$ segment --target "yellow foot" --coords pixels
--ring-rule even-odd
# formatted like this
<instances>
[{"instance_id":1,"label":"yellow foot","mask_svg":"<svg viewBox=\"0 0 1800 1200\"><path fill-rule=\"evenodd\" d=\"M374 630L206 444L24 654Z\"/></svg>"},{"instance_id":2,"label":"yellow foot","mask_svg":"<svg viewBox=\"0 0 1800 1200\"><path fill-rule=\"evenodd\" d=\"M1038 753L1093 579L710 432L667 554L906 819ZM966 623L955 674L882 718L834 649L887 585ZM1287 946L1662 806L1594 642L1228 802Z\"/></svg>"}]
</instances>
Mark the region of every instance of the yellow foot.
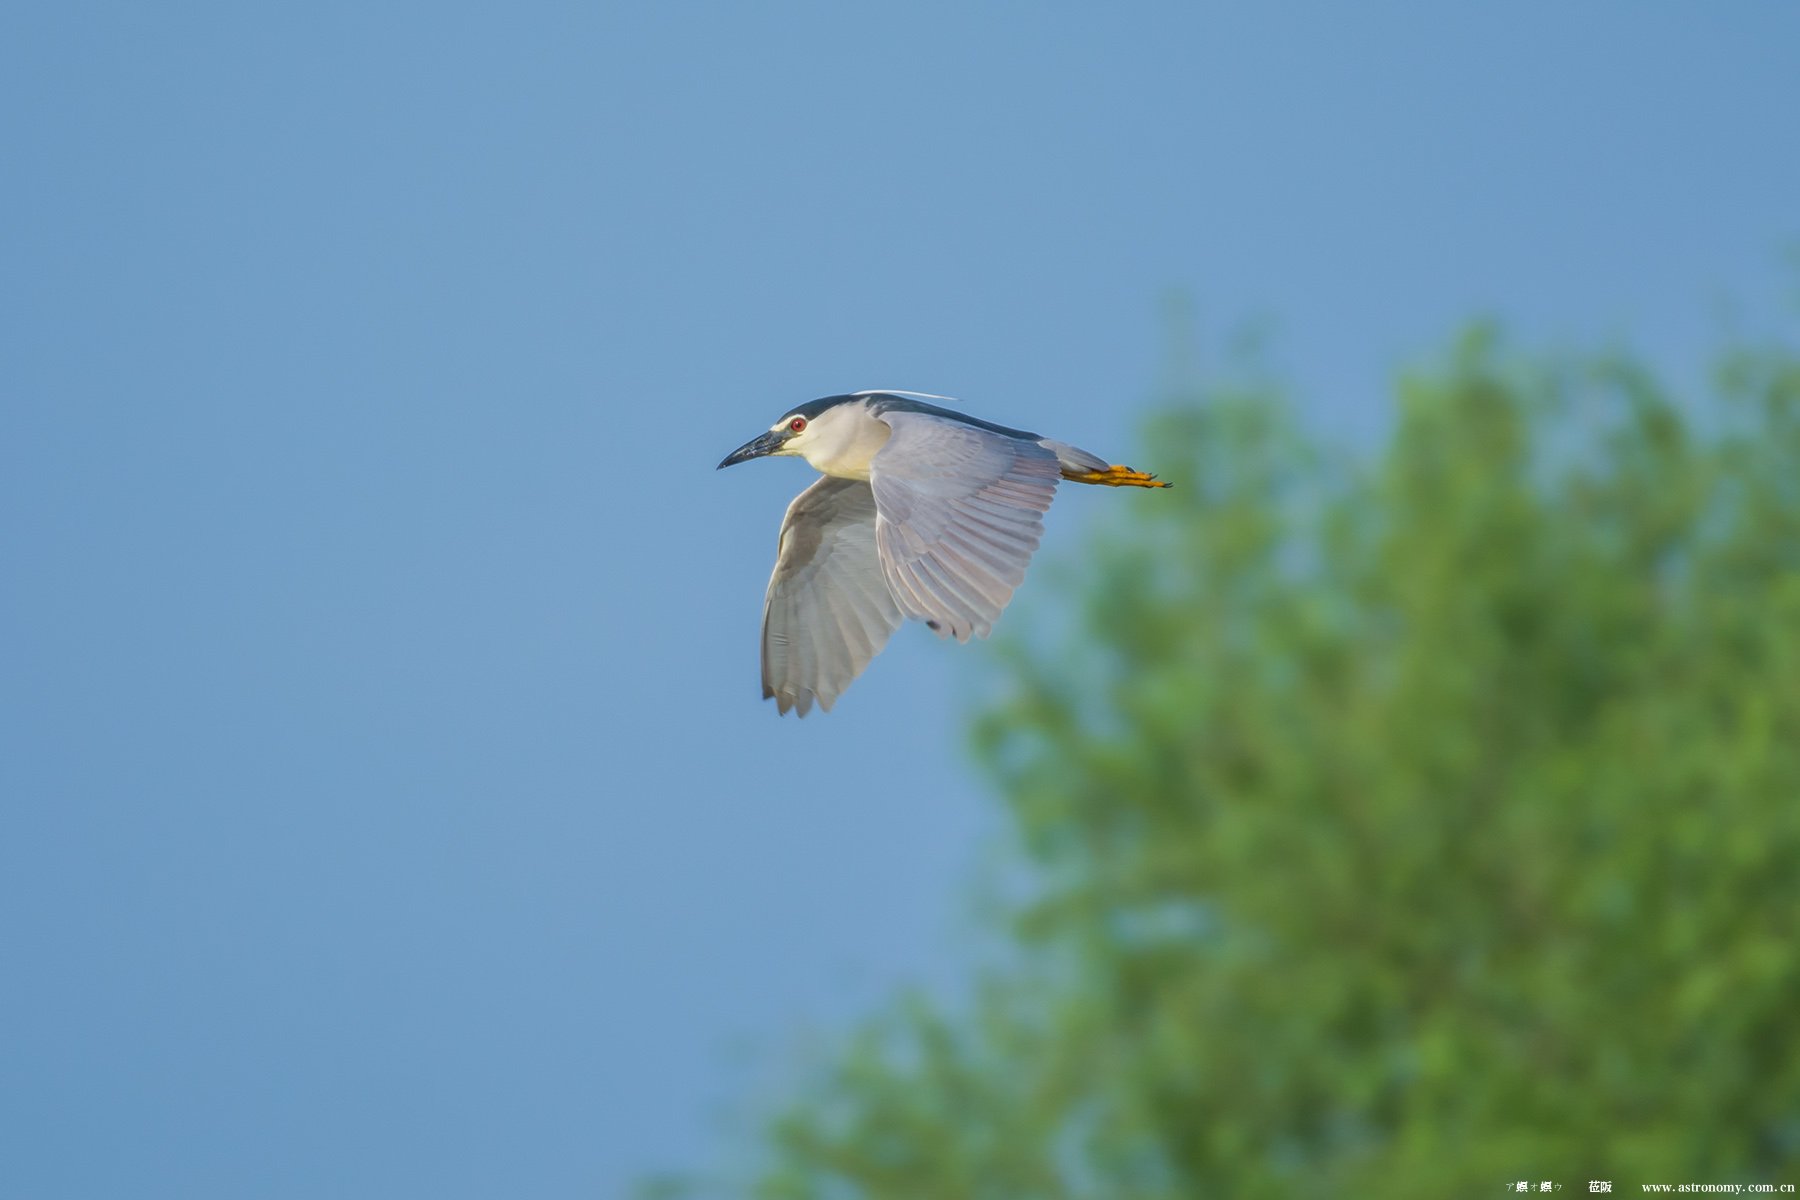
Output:
<instances>
[{"instance_id":1,"label":"yellow foot","mask_svg":"<svg viewBox=\"0 0 1800 1200\"><path fill-rule=\"evenodd\" d=\"M1155 476L1121 465L1114 465L1102 471L1069 474L1064 477L1076 482L1116 487L1127 486L1159 488L1171 487L1170 483L1158 480Z\"/></svg>"}]
</instances>

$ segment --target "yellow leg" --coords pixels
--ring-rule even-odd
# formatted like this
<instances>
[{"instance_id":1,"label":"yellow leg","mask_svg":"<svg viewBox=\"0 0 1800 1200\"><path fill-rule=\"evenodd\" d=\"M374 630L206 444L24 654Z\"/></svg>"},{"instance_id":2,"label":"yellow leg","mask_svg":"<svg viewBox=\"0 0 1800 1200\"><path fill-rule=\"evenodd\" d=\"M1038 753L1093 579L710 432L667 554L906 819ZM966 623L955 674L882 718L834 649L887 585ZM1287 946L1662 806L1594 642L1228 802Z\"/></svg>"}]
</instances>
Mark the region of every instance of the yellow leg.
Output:
<instances>
[{"instance_id":1,"label":"yellow leg","mask_svg":"<svg viewBox=\"0 0 1800 1200\"><path fill-rule=\"evenodd\" d=\"M1158 480L1155 476L1121 465L1114 465L1102 471L1065 474L1064 478L1077 482L1115 487L1128 486L1156 488L1171 487L1170 483Z\"/></svg>"}]
</instances>

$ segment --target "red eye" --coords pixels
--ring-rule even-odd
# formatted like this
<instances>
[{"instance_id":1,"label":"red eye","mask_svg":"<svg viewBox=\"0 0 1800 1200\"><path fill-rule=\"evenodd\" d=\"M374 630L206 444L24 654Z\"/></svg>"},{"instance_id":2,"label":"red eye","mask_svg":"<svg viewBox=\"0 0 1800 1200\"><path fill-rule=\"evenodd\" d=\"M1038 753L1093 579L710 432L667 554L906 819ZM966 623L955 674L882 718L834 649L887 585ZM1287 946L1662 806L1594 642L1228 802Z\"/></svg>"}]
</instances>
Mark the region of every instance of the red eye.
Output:
<instances>
[{"instance_id":1,"label":"red eye","mask_svg":"<svg viewBox=\"0 0 1800 1200\"><path fill-rule=\"evenodd\" d=\"M799 433L805 429L807 422L805 418L797 416L789 422L788 427L793 433Z\"/></svg>"}]
</instances>

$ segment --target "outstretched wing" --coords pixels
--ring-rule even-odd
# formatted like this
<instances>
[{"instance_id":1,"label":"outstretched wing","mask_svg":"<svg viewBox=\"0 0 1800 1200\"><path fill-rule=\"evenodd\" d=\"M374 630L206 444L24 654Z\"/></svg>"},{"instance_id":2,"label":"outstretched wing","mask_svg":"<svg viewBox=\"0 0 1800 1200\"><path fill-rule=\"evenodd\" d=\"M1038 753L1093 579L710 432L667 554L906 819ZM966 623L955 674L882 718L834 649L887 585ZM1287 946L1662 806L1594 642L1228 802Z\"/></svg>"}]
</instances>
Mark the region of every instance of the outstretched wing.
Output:
<instances>
[{"instance_id":1,"label":"outstretched wing","mask_svg":"<svg viewBox=\"0 0 1800 1200\"><path fill-rule=\"evenodd\" d=\"M966 642L971 635L987 636L1019 583L1042 535L1042 515L1050 505L1061 472L1056 454L1035 442L922 412L890 411L878 414L893 429L889 439L871 460L871 486L877 512L876 543L887 584L905 616L924 620L940 634Z\"/></svg>"},{"instance_id":2,"label":"outstretched wing","mask_svg":"<svg viewBox=\"0 0 1800 1200\"><path fill-rule=\"evenodd\" d=\"M763 696L775 699L782 715L795 708L804 717L816 701L826 711L880 650L903 618L882 576L876 548L876 506L869 484L824 476L791 502L783 521L776 564L765 599L762 645Z\"/></svg>"}]
</instances>

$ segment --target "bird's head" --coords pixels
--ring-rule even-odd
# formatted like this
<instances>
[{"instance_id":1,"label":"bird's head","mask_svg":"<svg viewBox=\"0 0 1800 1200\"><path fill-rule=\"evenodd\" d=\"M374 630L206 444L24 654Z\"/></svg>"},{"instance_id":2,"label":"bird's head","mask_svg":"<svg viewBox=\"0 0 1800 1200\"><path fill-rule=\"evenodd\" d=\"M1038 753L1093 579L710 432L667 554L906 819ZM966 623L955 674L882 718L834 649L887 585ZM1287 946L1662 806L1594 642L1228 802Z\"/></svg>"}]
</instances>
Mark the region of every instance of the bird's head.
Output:
<instances>
[{"instance_id":1,"label":"bird's head","mask_svg":"<svg viewBox=\"0 0 1800 1200\"><path fill-rule=\"evenodd\" d=\"M846 395L828 397L810 402L788 412L766 431L727 455L718 465L718 469L765 456L804 456L818 434L814 425L822 420L828 424L832 421L829 414L840 406L859 397Z\"/></svg>"}]
</instances>

